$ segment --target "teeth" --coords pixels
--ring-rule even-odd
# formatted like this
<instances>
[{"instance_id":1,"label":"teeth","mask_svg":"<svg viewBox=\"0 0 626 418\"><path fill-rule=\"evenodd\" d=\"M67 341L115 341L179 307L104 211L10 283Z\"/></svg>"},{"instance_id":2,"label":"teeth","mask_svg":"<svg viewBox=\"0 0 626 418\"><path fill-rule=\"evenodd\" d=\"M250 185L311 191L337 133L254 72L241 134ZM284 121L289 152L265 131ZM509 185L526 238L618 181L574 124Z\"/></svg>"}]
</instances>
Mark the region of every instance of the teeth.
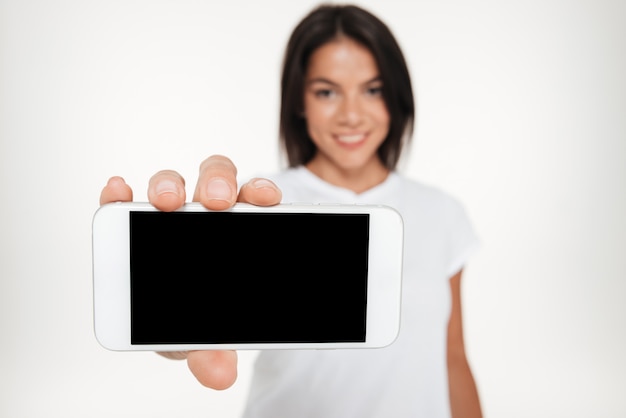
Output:
<instances>
[{"instance_id":1,"label":"teeth","mask_svg":"<svg viewBox=\"0 0 626 418\"><path fill-rule=\"evenodd\" d=\"M338 140L341 142L346 143L355 143L360 141L364 138L364 134L358 134L354 135L342 135L338 136Z\"/></svg>"}]
</instances>

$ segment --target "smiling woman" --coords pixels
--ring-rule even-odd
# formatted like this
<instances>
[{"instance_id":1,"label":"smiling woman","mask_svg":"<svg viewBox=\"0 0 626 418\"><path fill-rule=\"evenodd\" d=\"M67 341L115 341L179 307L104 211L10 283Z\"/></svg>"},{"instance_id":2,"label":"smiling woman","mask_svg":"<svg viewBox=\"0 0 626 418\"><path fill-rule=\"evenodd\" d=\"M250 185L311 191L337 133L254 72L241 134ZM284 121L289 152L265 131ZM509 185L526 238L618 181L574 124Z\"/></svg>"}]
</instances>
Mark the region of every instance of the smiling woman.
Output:
<instances>
[{"instance_id":1,"label":"smiling woman","mask_svg":"<svg viewBox=\"0 0 626 418\"><path fill-rule=\"evenodd\" d=\"M291 168L272 177L283 193L283 201L385 204L396 208L404 217L405 233L401 334L392 346L379 350L330 352L324 351L262 352L258 358L245 417L301 416L330 417L481 417L481 409L477 391L464 349L460 293L462 269L476 244L476 237L460 204L445 194L404 177L396 171L396 166L413 131L414 104L410 79L404 57L389 28L375 16L358 6L328 6L317 7L296 26L288 43L283 67L280 140Z\"/></svg>"}]
</instances>

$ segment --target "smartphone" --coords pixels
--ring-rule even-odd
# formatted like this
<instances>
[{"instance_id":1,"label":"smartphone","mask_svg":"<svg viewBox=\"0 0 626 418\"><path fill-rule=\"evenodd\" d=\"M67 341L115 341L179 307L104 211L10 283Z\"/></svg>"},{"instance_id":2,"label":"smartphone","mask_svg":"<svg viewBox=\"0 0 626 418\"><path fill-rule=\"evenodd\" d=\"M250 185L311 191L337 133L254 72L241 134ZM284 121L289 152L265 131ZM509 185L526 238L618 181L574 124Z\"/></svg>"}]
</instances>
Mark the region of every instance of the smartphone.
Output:
<instances>
[{"instance_id":1,"label":"smartphone","mask_svg":"<svg viewBox=\"0 0 626 418\"><path fill-rule=\"evenodd\" d=\"M361 205L282 204L270 207L260 207L239 203L227 211L211 211L196 203L188 203L175 212L161 212L148 203L112 203L100 207L93 216L92 231L94 311L95 335L100 344L110 350L141 350L164 351L225 349L311 349L374 348L387 346L395 340L399 329L403 248L403 222L399 213L390 207Z\"/></svg>"}]
</instances>

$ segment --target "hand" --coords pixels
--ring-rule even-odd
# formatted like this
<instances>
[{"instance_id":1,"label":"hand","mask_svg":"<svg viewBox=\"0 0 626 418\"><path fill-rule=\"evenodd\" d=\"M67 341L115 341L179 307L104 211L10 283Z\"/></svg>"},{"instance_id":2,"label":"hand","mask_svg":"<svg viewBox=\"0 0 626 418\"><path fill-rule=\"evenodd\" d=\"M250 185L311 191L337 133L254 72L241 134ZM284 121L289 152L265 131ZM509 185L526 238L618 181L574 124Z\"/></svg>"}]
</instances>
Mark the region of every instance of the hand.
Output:
<instances>
[{"instance_id":1,"label":"hand","mask_svg":"<svg viewBox=\"0 0 626 418\"><path fill-rule=\"evenodd\" d=\"M200 202L206 207L213 210L222 210L230 208L236 201L249 203L260 206L271 206L279 203L282 196L281 191L270 180L255 178L242 185L238 195L237 190L236 178L237 170L231 160L224 156L214 155L202 162L198 179L194 194L193 201ZM174 171L168 170L163 170L152 176L149 182L148 193L149 202L157 208L163 211L172 211L178 209L184 204L186 199L185 182L181 175ZM132 189L126 184L122 177L111 177L101 193L100 200L100 205L118 201L132 201L133 197Z\"/></svg>"},{"instance_id":2,"label":"hand","mask_svg":"<svg viewBox=\"0 0 626 418\"><path fill-rule=\"evenodd\" d=\"M279 203L282 195L277 186L269 180L257 178L253 179L241 186L238 195L236 179L237 170L231 160L223 156L214 155L202 162L193 198L194 202L200 202L206 207L213 210L222 210L230 208L237 201L263 206L271 206ZM235 351L191 351L189 352L159 353L163 356L174 359L187 359L188 367L201 384L211 388L221 390L232 386L237 377L237 355ZM172 211L181 207L186 202L185 182L182 176L175 171L163 170L151 177L148 188L148 198L150 203L162 211ZM133 191L121 177L111 177L101 193L100 205L117 201L133 201Z\"/></svg>"}]
</instances>

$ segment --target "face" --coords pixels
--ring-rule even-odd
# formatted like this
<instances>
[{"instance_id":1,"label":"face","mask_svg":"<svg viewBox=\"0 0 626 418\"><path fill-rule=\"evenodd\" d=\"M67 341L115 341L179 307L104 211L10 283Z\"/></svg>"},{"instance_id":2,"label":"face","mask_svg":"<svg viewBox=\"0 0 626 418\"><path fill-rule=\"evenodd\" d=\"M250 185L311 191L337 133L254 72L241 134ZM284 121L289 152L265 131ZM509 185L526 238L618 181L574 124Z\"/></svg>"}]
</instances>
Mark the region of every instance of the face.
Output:
<instances>
[{"instance_id":1,"label":"face","mask_svg":"<svg viewBox=\"0 0 626 418\"><path fill-rule=\"evenodd\" d=\"M367 174L371 176L378 173L386 175L387 171L377 155L377 150L385 139L389 131L390 117L382 95L382 82L375 59L367 48L348 38L339 38L321 46L311 55L305 81L304 102L304 111L308 132L317 149L317 153L308 165L314 172L320 173Z\"/></svg>"}]
</instances>

